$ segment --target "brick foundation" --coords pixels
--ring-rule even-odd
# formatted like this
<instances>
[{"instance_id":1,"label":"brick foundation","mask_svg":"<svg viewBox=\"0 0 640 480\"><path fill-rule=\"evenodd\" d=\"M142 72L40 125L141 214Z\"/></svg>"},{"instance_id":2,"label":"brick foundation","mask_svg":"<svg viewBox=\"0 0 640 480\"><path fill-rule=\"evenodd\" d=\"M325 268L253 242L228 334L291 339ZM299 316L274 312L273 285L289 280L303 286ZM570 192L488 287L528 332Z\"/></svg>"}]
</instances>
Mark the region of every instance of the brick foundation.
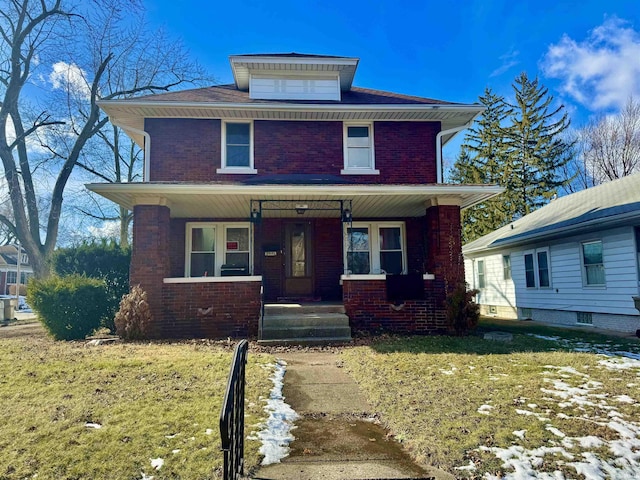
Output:
<instances>
[{"instance_id":1,"label":"brick foundation","mask_svg":"<svg viewBox=\"0 0 640 480\"><path fill-rule=\"evenodd\" d=\"M395 305L387 301L386 280L343 280L343 300L346 312L349 317L352 329L356 332L364 332L375 334L383 331L387 332L407 334L447 334L447 324L444 303L444 285L442 281L434 280L424 280L425 300L407 300L399 305Z\"/></svg>"}]
</instances>

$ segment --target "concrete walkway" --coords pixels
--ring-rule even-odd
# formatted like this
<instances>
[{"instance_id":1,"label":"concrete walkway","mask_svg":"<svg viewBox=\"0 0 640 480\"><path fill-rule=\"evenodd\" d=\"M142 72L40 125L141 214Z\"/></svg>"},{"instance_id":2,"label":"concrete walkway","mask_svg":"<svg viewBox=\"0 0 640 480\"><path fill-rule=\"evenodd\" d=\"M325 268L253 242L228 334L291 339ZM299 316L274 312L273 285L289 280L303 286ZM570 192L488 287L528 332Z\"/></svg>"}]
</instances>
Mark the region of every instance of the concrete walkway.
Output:
<instances>
[{"instance_id":1,"label":"concrete walkway","mask_svg":"<svg viewBox=\"0 0 640 480\"><path fill-rule=\"evenodd\" d=\"M386 431L376 423L370 407L351 377L342 370L339 356L333 353L317 352L293 353L279 355L287 363L284 392L285 400L301 417L293 431L296 440L292 443L290 455L280 463L260 468L253 478L258 479L282 480L417 479L452 480L453 475L434 469L425 469L413 463L398 443L388 436Z\"/></svg>"}]
</instances>

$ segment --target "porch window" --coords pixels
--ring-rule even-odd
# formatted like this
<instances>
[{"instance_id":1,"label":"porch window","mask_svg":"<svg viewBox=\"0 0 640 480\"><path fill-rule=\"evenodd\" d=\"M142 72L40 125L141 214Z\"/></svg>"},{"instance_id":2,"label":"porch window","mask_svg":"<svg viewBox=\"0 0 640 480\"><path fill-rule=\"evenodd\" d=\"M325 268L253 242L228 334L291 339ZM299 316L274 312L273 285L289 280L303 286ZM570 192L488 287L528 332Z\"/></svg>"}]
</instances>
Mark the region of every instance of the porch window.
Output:
<instances>
[{"instance_id":1,"label":"porch window","mask_svg":"<svg viewBox=\"0 0 640 480\"><path fill-rule=\"evenodd\" d=\"M406 258L405 260L404 223L368 223L354 222L352 227L346 227L345 256L346 272L353 274L400 274L405 272Z\"/></svg>"},{"instance_id":2,"label":"porch window","mask_svg":"<svg viewBox=\"0 0 640 480\"><path fill-rule=\"evenodd\" d=\"M217 173L255 173L253 162L253 124L250 122L222 122L222 154L221 167Z\"/></svg>"},{"instance_id":3,"label":"porch window","mask_svg":"<svg viewBox=\"0 0 640 480\"><path fill-rule=\"evenodd\" d=\"M590 286L601 286L605 285L605 276L603 260L603 256L602 241L594 241L592 242L585 242L582 245L584 276L585 285Z\"/></svg>"},{"instance_id":4,"label":"porch window","mask_svg":"<svg viewBox=\"0 0 640 480\"><path fill-rule=\"evenodd\" d=\"M185 277L221 276L223 268L238 272L237 275L248 275L251 271L251 252L250 225L243 223L232 223L228 224L220 223L188 222L186 228L186 250Z\"/></svg>"},{"instance_id":5,"label":"porch window","mask_svg":"<svg viewBox=\"0 0 640 480\"><path fill-rule=\"evenodd\" d=\"M376 174L380 172L375 169L375 161L373 137L373 124L344 124L344 170L340 173L347 174Z\"/></svg>"}]
</instances>

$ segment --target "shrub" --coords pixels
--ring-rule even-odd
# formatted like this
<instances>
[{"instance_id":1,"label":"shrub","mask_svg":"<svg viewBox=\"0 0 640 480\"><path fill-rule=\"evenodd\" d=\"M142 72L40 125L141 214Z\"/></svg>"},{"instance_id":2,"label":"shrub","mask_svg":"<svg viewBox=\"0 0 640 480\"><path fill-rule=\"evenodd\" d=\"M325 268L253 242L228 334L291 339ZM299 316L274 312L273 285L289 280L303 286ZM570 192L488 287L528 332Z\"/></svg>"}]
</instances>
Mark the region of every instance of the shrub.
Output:
<instances>
[{"instance_id":1,"label":"shrub","mask_svg":"<svg viewBox=\"0 0 640 480\"><path fill-rule=\"evenodd\" d=\"M477 325L479 318L479 306L474 302L473 297L478 294L478 290L467 290L465 283L459 283L456 288L447 295L446 302L447 317L449 330L459 336L463 335L474 329Z\"/></svg>"},{"instance_id":2,"label":"shrub","mask_svg":"<svg viewBox=\"0 0 640 480\"><path fill-rule=\"evenodd\" d=\"M129 272L131 253L129 248L123 249L117 243L104 240L100 242L86 243L76 247L58 249L52 259L52 266L55 273L61 275L79 274L89 277L103 280L105 285L109 304L109 313L104 317L103 326L115 332L114 317L118 309L122 297L129 292Z\"/></svg>"},{"instance_id":3,"label":"shrub","mask_svg":"<svg viewBox=\"0 0 640 480\"><path fill-rule=\"evenodd\" d=\"M77 274L63 277L53 276L46 279L38 279L34 278L29 282L27 292L27 302L37 313L40 320L52 336L57 340L64 340L83 339L100 326L103 319L108 313L109 304L104 283L100 280L84 277Z\"/></svg>"},{"instance_id":4,"label":"shrub","mask_svg":"<svg viewBox=\"0 0 640 480\"><path fill-rule=\"evenodd\" d=\"M146 338L151 320L151 314L146 292L138 284L132 288L131 292L123 297L118 311L115 316L115 321L116 333L122 338L126 340L138 340Z\"/></svg>"}]
</instances>

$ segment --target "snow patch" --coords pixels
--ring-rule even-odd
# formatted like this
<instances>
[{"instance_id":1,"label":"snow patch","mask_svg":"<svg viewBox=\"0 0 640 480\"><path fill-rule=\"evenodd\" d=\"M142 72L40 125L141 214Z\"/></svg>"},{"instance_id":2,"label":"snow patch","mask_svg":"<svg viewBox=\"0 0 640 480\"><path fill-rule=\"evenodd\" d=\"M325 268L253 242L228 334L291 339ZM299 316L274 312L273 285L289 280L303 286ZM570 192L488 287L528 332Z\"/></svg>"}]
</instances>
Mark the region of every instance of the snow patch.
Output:
<instances>
[{"instance_id":1,"label":"snow patch","mask_svg":"<svg viewBox=\"0 0 640 480\"><path fill-rule=\"evenodd\" d=\"M164 459L157 457L159 458L150 459L151 465L155 470L160 470L164 464Z\"/></svg>"}]
</instances>

